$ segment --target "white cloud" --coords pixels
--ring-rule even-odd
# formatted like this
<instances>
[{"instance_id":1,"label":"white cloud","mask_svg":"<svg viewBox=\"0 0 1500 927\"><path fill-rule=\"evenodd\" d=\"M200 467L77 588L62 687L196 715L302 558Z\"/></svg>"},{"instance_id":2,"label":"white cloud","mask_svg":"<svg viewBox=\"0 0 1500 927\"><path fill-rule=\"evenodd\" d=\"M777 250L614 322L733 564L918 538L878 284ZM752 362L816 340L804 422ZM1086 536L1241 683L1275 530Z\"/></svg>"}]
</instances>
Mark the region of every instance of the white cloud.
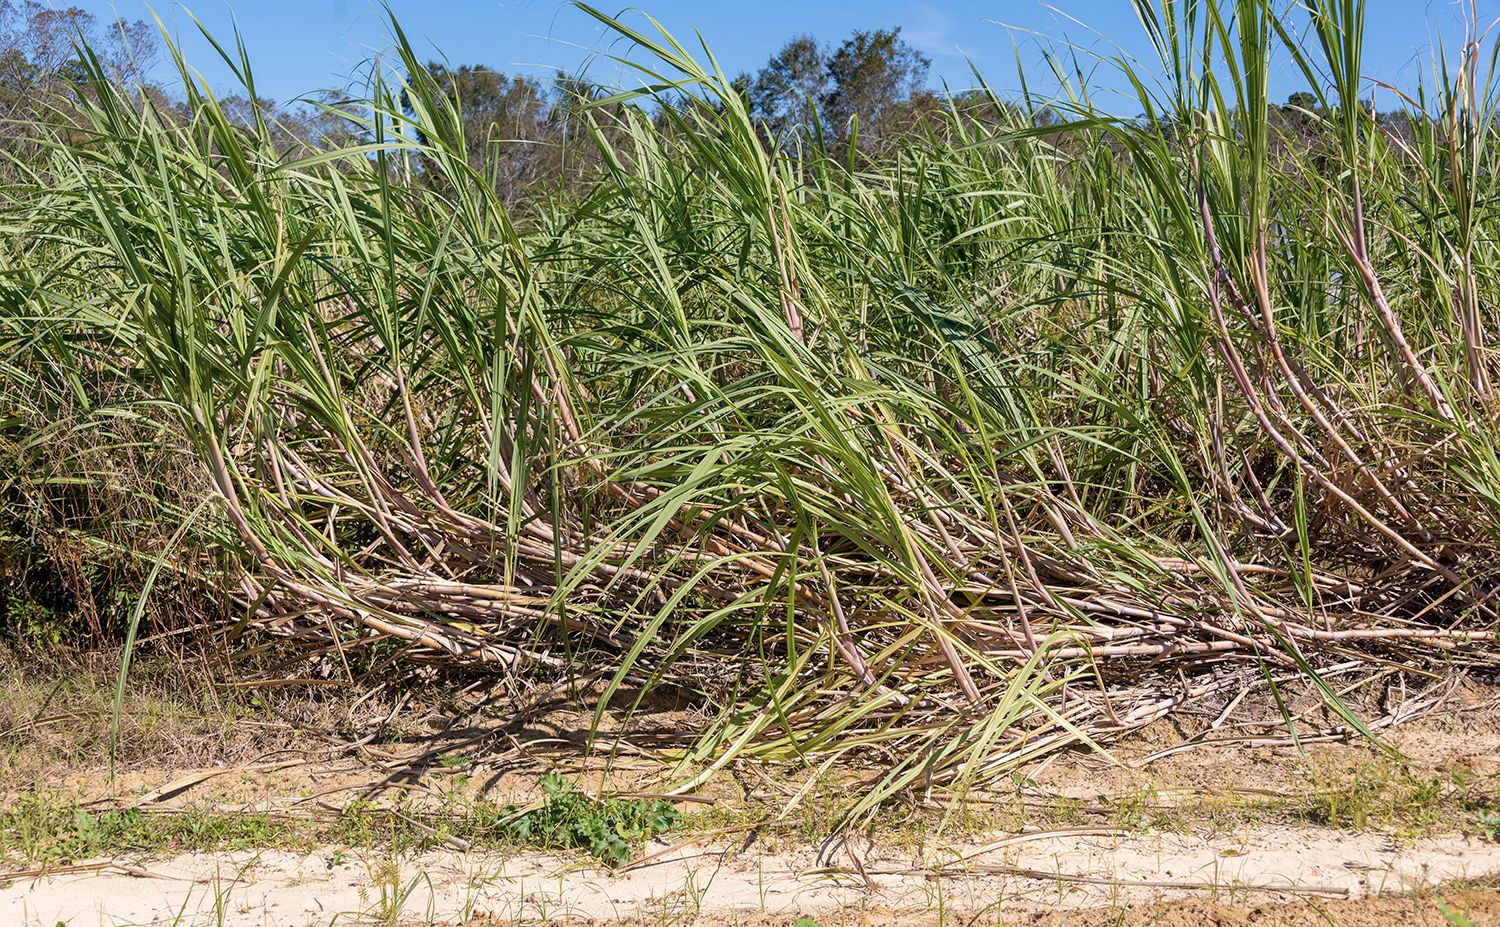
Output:
<instances>
[{"instance_id":1,"label":"white cloud","mask_svg":"<svg viewBox=\"0 0 1500 927\"><path fill-rule=\"evenodd\" d=\"M920 3L911 7L912 15L902 28L902 37L914 47L934 58L964 59L972 57L977 60L978 56L970 54L960 46L956 23L949 14L928 4Z\"/></svg>"}]
</instances>

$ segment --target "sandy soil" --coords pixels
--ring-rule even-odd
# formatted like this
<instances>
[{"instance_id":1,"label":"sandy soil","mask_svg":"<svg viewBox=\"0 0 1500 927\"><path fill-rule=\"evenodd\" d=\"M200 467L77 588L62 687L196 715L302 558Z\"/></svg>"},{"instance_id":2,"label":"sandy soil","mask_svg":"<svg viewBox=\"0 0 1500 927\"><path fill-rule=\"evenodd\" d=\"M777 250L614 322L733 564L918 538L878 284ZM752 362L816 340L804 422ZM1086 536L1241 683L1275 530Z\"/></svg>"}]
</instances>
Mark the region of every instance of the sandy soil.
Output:
<instances>
[{"instance_id":1,"label":"sandy soil","mask_svg":"<svg viewBox=\"0 0 1500 927\"><path fill-rule=\"evenodd\" d=\"M736 819L731 805L754 801L779 807L813 783L752 768L716 779L706 797L728 811L723 828L710 823L650 845L624 871L610 872L578 857L441 850L401 855L386 849L324 847L308 853L275 850L97 861L60 871L0 873L0 927L341 927L347 925L509 924L514 922L743 925L789 924L806 915L823 925L927 924L1098 927L1221 925L1372 927L1378 924L1451 926L1440 905L1467 913L1477 927L1500 924L1500 845L1430 823L1410 832L1374 825L1361 830L1317 826L1284 810L1351 769L1380 760L1368 743L1308 743L1304 754L1276 742L1236 740L1230 730L1210 732L1209 743L1182 750L1184 731L1156 730L1121 745L1112 762L1089 754L1064 754L1030 771L1011 791L993 791L960 828L889 828L832 845L810 843L787 828L764 828ZM456 791L522 803L535 796L538 764L562 766L588 788L647 792L662 784L659 765L619 762L607 771L581 766L562 727L547 735L558 750L496 748L491 734L422 743L420 749L300 750L295 738L260 756L194 769L171 760L139 763L110 780L98 767L47 765L33 778L0 780L0 804L43 783L89 803L145 802L155 807L298 811L333 808L356 798L421 800ZM1489 796L1500 795L1500 730L1489 692L1481 710L1449 712L1394 729L1389 737L1419 775L1462 779ZM1121 821L1121 802L1142 802L1144 823ZM1071 802L1073 819L1036 810ZM857 787L859 771L849 771L833 791ZM1283 810L1257 816L1258 801Z\"/></svg>"},{"instance_id":2,"label":"sandy soil","mask_svg":"<svg viewBox=\"0 0 1500 927\"><path fill-rule=\"evenodd\" d=\"M935 924L961 914L984 923L1028 922L1049 911L1147 906L1185 898L1237 906L1296 898L1306 903L1408 893L1452 882L1500 874L1500 845L1456 837L1429 838L1398 846L1377 835L1332 833L1311 828L1252 828L1220 836L1065 833L1014 836L985 844L953 844L920 859L898 858L869 847L842 847L821 864L813 848L763 850L738 838L681 839L619 875L566 858L527 854L429 852L403 858L377 851L351 852L327 848L305 855L274 851L200 855L14 880L0 892L0 922L33 927L112 925L214 925L218 927L308 927L366 921L461 923L485 916L498 920L626 920L667 923L691 913L731 921L737 916L816 917L825 925L860 916L919 912Z\"/></svg>"}]
</instances>

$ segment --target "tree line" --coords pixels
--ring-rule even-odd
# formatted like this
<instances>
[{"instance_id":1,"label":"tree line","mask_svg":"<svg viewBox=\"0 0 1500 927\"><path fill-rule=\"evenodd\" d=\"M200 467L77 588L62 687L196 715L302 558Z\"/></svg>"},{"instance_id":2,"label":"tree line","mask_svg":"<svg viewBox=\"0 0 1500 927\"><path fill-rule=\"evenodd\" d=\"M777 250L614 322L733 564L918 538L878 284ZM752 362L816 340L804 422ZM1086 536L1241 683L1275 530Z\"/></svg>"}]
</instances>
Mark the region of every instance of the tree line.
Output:
<instances>
[{"instance_id":1,"label":"tree line","mask_svg":"<svg viewBox=\"0 0 1500 927\"><path fill-rule=\"evenodd\" d=\"M953 106L976 120L993 120L1016 107L980 90L942 97L927 87L931 60L904 39L900 28L855 31L833 46L806 34L792 37L755 72L740 72L731 82L771 148L817 147L835 159L882 157L911 138L945 130L944 113ZM525 74L509 74L481 63L456 65L431 60L426 66L434 82L460 110L469 162L493 184L503 203L519 211L537 195L576 188L595 175L602 157L592 131L609 131L609 111L595 105L608 91L586 79L558 73L549 81ZM84 92L79 47L87 47L105 70L168 116L187 110L168 90L150 81L151 70L162 54L155 28L141 20L103 22L81 7L52 8L34 0L0 0L0 156L0 180L36 152L35 126L64 120L68 95ZM360 131L339 116L336 97L327 95L288 105L239 94L221 98L225 110L243 123L264 125L284 151L314 146ZM1271 115L1281 144L1316 144L1323 116L1312 93L1296 93ZM1376 116L1387 132L1410 136L1412 116L1401 113ZM1043 108L1026 112L1026 119L1043 124L1058 121L1056 112ZM663 106L703 106L703 101L684 94ZM657 127L666 132L670 121L663 113Z\"/></svg>"},{"instance_id":2,"label":"tree line","mask_svg":"<svg viewBox=\"0 0 1500 927\"><path fill-rule=\"evenodd\" d=\"M737 75L732 84L763 128L768 144L795 145L813 140L841 150L852 145L870 153L939 108L939 98L925 87L931 60L904 40L899 28L855 31L838 45L826 46L807 34L790 39L757 72ZM515 206L539 186L564 187L584 176L596 162L595 146L579 116L583 107L602 95L602 89L583 79L559 74L549 82L526 74L509 74L481 63L454 65L431 60L427 66L434 81L460 106L470 161L493 180L507 202ZM52 8L34 0L0 0L0 122L5 152L16 156L27 127L58 120L66 99L83 85L77 48L84 44L119 82L134 87L158 109L169 114L179 104L165 88L150 82L151 69L162 53L155 28L142 20L103 21L81 7ZM285 105L236 93L223 99L226 109L247 123L258 120L272 127L289 148L339 130L327 108L314 105ZM677 105L694 105L695 101L684 96Z\"/></svg>"}]
</instances>

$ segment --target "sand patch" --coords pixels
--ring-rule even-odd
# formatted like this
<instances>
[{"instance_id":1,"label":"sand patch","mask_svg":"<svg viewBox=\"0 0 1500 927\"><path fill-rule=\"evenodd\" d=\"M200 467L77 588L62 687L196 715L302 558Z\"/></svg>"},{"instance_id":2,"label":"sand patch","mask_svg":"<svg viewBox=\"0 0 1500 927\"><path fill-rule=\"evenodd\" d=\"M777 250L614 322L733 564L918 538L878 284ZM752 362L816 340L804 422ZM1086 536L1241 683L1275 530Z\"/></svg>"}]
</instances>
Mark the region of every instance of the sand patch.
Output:
<instances>
[{"instance_id":1,"label":"sand patch","mask_svg":"<svg viewBox=\"0 0 1500 927\"><path fill-rule=\"evenodd\" d=\"M1402 846L1373 834L1345 834L1314 828L1276 827L1212 836L1164 834L1051 834L1004 844L954 844L905 860L874 848L844 847L820 857L813 848L762 850L742 837L681 840L653 847L657 855L620 874L568 858L535 854L430 852L404 857L387 852L322 849L307 854L272 851L193 855L139 864L133 873L115 867L12 880L0 893L0 921L20 927L160 925L179 927L309 927L369 922L462 923L488 918L500 921L623 921L669 922L691 916L721 919L815 915L826 924L855 912L922 912L934 920L945 911L985 916L979 923L1020 922L1063 909L1143 907L1179 899L1238 906L1295 898L1335 901L1413 892L1455 881L1500 875L1500 846L1457 836L1424 838Z\"/></svg>"}]
</instances>

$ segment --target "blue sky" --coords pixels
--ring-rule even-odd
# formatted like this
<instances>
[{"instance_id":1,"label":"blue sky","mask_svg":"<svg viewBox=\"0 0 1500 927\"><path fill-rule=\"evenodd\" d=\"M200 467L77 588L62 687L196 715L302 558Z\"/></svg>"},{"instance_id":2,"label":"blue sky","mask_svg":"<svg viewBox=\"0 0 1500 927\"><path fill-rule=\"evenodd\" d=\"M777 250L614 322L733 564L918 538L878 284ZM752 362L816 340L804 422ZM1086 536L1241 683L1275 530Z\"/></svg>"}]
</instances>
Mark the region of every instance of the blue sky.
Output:
<instances>
[{"instance_id":1,"label":"blue sky","mask_svg":"<svg viewBox=\"0 0 1500 927\"><path fill-rule=\"evenodd\" d=\"M641 4L682 39L699 29L727 71L755 70L790 36L805 32L835 43L854 29L901 26L905 38L933 59L933 85L971 86L968 60L998 89L1016 88L1015 47L1040 81L1038 44L1063 39L1099 54L1145 54L1142 29L1128 0L859 0L772 0L725 2L678 0L646 0ZM220 37L228 37L236 23L251 53L260 93L284 101L321 88L343 86L345 74L390 46L385 15L378 0L191 0L181 6L164 0L66 0L103 18L150 18L153 7L172 33L181 35L190 60L221 91L233 90L228 73L197 38L188 9ZM558 68L573 73L598 52L621 51L595 22L563 0L388 0L391 7L420 51L456 64L483 63L504 71L549 75ZM1429 70L1429 51L1440 33L1452 47L1462 38L1466 19L1460 0L1369 0L1366 69L1368 76L1409 88ZM1289 61L1283 61L1272 88L1278 99L1302 86ZM620 79L616 65L595 58L587 73L600 80ZM1500 0L1479 0L1481 29L1500 16ZM595 5L613 14L628 7L594 0ZM1105 91L1119 83L1101 76Z\"/></svg>"}]
</instances>

